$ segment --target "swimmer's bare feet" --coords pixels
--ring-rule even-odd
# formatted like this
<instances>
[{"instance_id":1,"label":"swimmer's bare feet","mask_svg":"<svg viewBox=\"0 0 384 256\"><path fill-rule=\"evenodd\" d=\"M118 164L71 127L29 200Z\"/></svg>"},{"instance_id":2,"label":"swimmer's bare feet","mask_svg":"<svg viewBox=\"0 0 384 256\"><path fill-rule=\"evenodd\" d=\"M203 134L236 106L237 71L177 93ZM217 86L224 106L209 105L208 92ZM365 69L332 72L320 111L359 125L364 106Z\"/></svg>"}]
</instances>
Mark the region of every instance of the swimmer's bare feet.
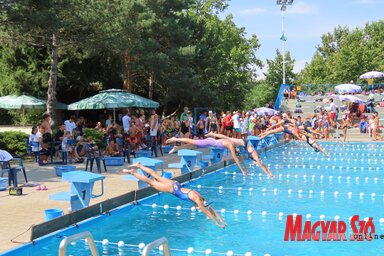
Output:
<instances>
[{"instance_id":1,"label":"swimmer's bare feet","mask_svg":"<svg viewBox=\"0 0 384 256\"><path fill-rule=\"evenodd\" d=\"M169 154L172 154L178 150L178 148L179 147L175 146L169 151Z\"/></svg>"},{"instance_id":2,"label":"swimmer's bare feet","mask_svg":"<svg viewBox=\"0 0 384 256\"><path fill-rule=\"evenodd\" d=\"M137 169L123 169L121 172L133 175L133 174L137 172Z\"/></svg>"},{"instance_id":3,"label":"swimmer's bare feet","mask_svg":"<svg viewBox=\"0 0 384 256\"><path fill-rule=\"evenodd\" d=\"M174 143L177 142L175 137L171 137L173 138L169 138L166 142L166 144Z\"/></svg>"},{"instance_id":4,"label":"swimmer's bare feet","mask_svg":"<svg viewBox=\"0 0 384 256\"><path fill-rule=\"evenodd\" d=\"M139 162L132 164L127 167L130 169L137 169L141 167L141 163Z\"/></svg>"}]
</instances>

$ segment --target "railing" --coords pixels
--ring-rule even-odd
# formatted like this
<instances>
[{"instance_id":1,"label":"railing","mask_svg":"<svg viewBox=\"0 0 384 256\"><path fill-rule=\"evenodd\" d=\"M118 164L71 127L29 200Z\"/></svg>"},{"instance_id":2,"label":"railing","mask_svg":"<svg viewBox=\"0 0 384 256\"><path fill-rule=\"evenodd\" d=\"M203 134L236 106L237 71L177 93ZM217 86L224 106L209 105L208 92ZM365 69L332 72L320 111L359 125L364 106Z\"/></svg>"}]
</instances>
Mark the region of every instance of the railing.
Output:
<instances>
[{"instance_id":1,"label":"railing","mask_svg":"<svg viewBox=\"0 0 384 256\"><path fill-rule=\"evenodd\" d=\"M146 245L143 250L142 256L148 256L151 250L152 250L160 246L161 245L163 245L163 251L165 256L170 256L170 252L169 248L168 241L165 237L162 237Z\"/></svg>"},{"instance_id":2,"label":"railing","mask_svg":"<svg viewBox=\"0 0 384 256\"><path fill-rule=\"evenodd\" d=\"M99 255L95 245L94 240L92 234L88 231L84 231L86 232L79 233L65 238L60 242L59 249L59 256L65 256L66 254L66 249L68 245L69 244L74 241L82 239L86 239L87 242L90 249L91 253L92 256L97 256Z\"/></svg>"}]
</instances>

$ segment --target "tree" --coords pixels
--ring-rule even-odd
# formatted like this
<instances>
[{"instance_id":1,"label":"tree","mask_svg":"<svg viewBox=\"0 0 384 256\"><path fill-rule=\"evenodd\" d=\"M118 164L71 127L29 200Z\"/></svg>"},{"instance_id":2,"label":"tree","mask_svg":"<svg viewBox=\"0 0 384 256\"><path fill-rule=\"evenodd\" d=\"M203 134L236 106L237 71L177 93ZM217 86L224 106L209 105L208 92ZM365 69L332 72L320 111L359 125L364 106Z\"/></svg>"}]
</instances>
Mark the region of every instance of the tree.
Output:
<instances>
[{"instance_id":1,"label":"tree","mask_svg":"<svg viewBox=\"0 0 384 256\"><path fill-rule=\"evenodd\" d=\"M276 99L276 94L275 90L271 90L271 85L267 83L268 82L264 79L253 83L253 88L247 93L244 101L244 105L245 109L251 109L260 107L264 107L267 103L272 102Z\"/></svg>"},{"instance_id":2,"label":"tree","mask_svg":"<svg viewBox=\"0 0 384 256\"><path fill-rule=\"evenodd\" d=\"M66 1L54 0L43 0L39 1L29 0L5 0L0 3L1 17L0 21L2 34L1 41L10 45L21 44L38 47L49 50L51 58L47 90L47 110L55 121L55 113L53 107L54 102L56 102L56 89L58 73L59 57L59 49L70 47L97 45L100 40L98 31L104 32L105 22L113 20L113 15L109 12L114 3L99 1L71 0Z\"/></svg>"},{"instance_id":3,"label":"tree","mask_svg":"<svg viewBox=\"0 0 384 256\"><path fill-rule=\"evenodd\" d=\"M317 49L310 63L309 62L299 76L299 83L306 83L337 84L347 82L351 80L358 80L359 75L371 70L382 70L383 66L382 60L384 55L382 50L384 46L384 21L379 21L368 24L363 28L350 29L346 27L338 27L334 29L333 33L328 33L321 36L322 40L321 44L317 46Z\"/></svg>"},{"instance_id":4,"label":"tree","mask_svg":"<svg viewBox=\"0 0 384 256\"><path fill-rule=\"evenodd\" d=\"M282 55L278 49L276 51L276 56L274 60L266 59L268 68L266 73L264 73L265 77L266 83L270 85L274 93L277 94L278 90L279 90L283 80L283 60ZM291 58L290 52L288 50L285 54L285 70L286 84L291 84L295 83L296 79L296 75L293 71L295 60Z\"/></svg>"}]
</instances>

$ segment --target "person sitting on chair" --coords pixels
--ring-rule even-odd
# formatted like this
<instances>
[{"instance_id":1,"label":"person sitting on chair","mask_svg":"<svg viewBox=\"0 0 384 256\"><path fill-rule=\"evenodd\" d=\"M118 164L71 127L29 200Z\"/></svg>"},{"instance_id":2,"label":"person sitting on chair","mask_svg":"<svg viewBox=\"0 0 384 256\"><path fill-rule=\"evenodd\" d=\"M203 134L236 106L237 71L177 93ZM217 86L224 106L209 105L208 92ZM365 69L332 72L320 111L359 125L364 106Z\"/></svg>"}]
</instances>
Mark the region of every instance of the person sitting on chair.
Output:
<instances>
[{"instance_id":1,"label":"person sitting on chair","mask_svg":"<svg viewBox=\"0 0 384 256\"><path fill-rule=\"evenodd\" d=\"M110 156L112 157L116 156L120 156L121 153L118 145L116 142L116 140L112 139L109 143L109 144L106 148L104 152L105 157L106 156Z\"/></svg>"}]
</instances>

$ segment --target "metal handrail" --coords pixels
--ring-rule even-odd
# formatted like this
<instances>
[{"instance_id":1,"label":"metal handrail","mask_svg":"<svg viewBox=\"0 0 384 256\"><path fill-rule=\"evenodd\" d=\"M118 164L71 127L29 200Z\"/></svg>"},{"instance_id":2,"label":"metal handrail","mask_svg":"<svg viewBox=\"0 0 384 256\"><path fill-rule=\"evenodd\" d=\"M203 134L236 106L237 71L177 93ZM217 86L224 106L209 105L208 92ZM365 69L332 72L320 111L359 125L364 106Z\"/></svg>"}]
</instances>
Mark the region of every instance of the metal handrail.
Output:
<instances>
[{"instance_id":1,"label":"metal handrail","mask_svg":"<svg viewBox=\"0 0 384 256\"><path fill-rule=\"evenodd\" d=\"M92 256L97 256L99 255L95 245L94 240L92 235L89 231L85 231L65 238L60 242L59 249L59 256L65 256L66 254L66 249L68 245L69 244L74 241L82 239L86 239L87 242L89 246L91 253Z\"/></svg>"},{"instance_id":2,"label":"metal handrail","mask_svg":"<svg viewBox=\"0 0 384 256\"><path fill-rule=\"evenodd\" d=\"M142 255L143 256L148 256L151 250L156 249L154 248L161 246L159 245L163 245L163 251L165 256L170 256L170 251L168 243L168 240L164 237L162 237L146 245L143 250Z\"/></svg>"}]
</instances>

